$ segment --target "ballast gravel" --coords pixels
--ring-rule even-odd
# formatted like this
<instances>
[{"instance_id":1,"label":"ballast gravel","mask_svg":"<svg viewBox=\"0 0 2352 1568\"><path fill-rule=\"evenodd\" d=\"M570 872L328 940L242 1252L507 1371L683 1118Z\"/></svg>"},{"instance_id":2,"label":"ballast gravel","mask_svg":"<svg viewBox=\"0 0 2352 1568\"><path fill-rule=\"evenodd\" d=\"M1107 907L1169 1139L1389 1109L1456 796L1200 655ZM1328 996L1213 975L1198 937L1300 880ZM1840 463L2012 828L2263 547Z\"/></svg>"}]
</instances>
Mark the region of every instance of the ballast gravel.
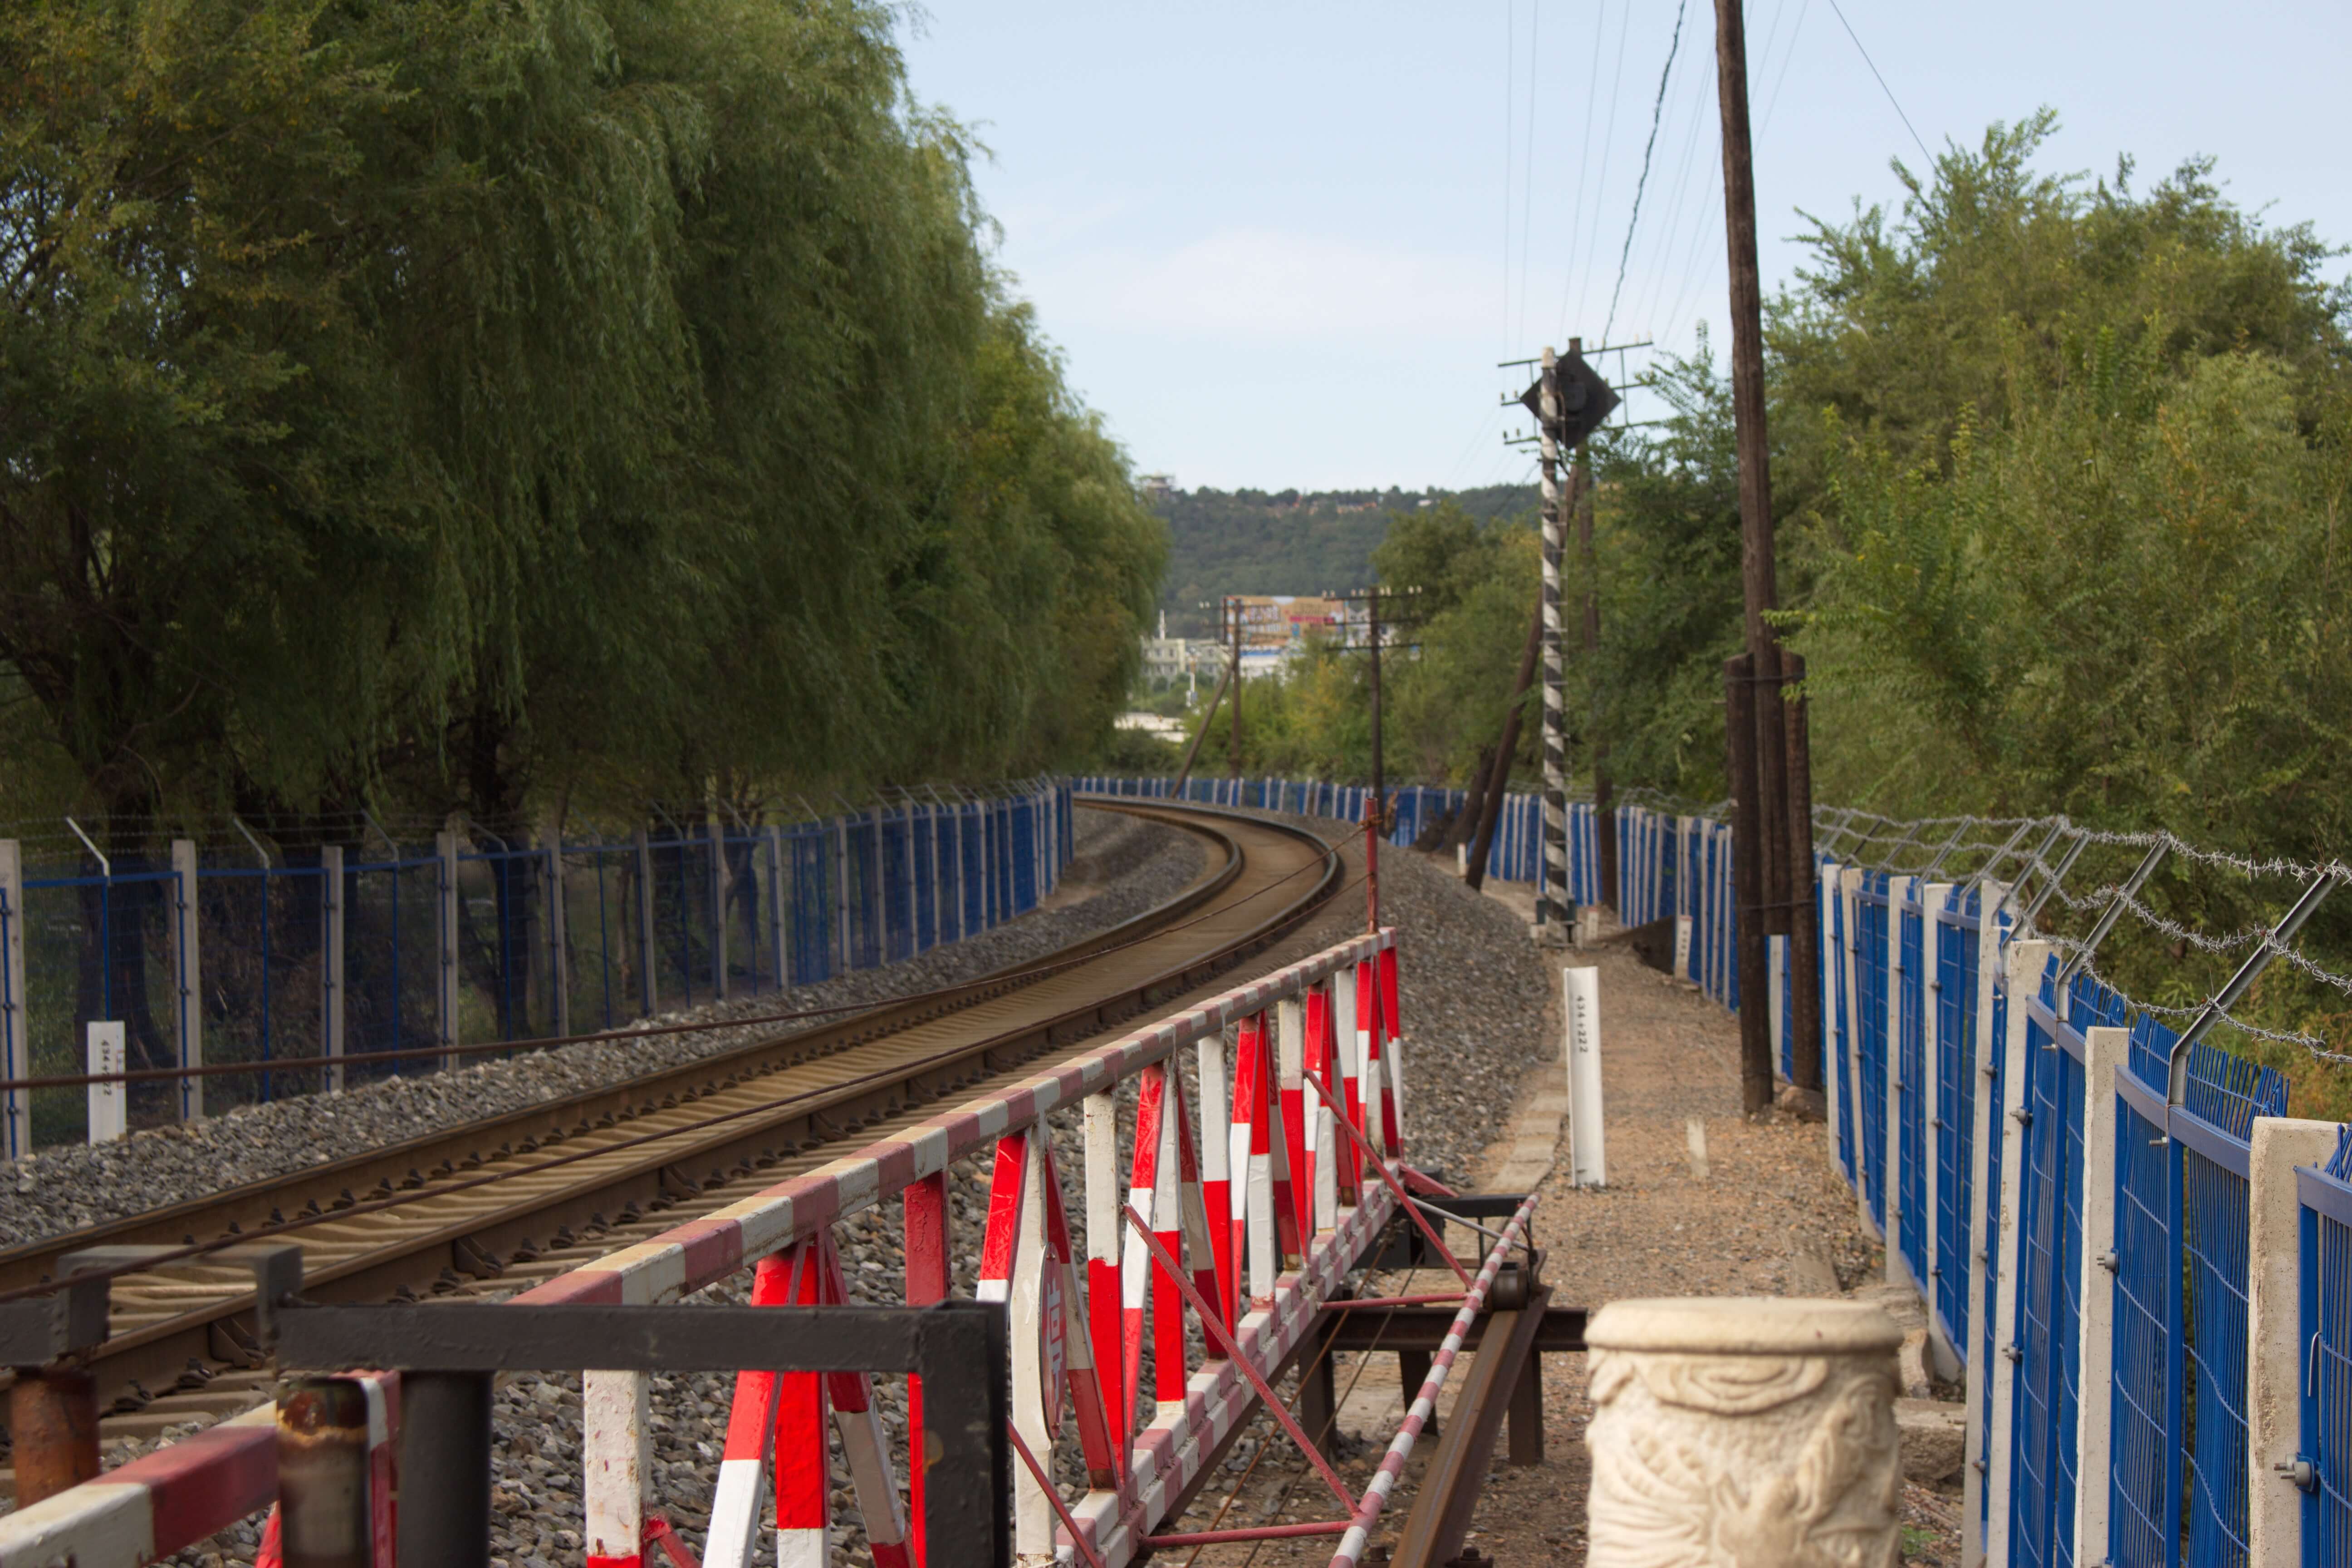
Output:
<instances>
[{"instance_id":1,"label":"ballast gravel","mask_svg":"<svg viewBox=\"0 0 2352 1568\"><path fill-rule=\"evenodd\" d=\"M237 1109L198 1123L143 1131L108 1145L51 1148L0 1165L0 1246L39 1240L429 1133L830 1021L822 1017L802 1025L762 1024L573 1046L439 1072L392 1078L337 1095L304 1094ZM1074 859L1049 904L967 941L942 945L908 961L796 989L660 1015L644 1022L656 1026L877 1003L959 983L1036 958L1144 911L1196 879L1207 857L1199 839L1164 826L1110 812L1081 808L1074 821Z\"/></svg>"},{"instance_id":2,"label":"ballast gravel","mask_svg":"<svg viewBox=\"0 0 2352 1568\"><path fill-rule=\"evenodd\" d=\"M1385 849L1380 864L1383 921L1401 930L1400 1002L1405 1037L1406 1158L1431 1173L1460 1180L1508 1121L1528 1068L1551 1057L1545 1019L1548 972L1516 916L1499 903L1471 893L1444 868L1416 854ZM496 1568L554 1568L579 1563L584 1553L579 1375L513 1375L498 1391L492 1561ZM651 1378L652 1489L662 1510L698 1557L705 1541L733 1388L730 1373ZM897 1205L888 1203L837 1225L835 1234L853 1298L882 1304L900 1300L903 1263ZM955 1293L971 1294L987 1205L987 1161L965 1159L949 1173ZM1362 931L1365 896L1360 884L1249 968L1260 973ZM845 1468L835 1454L832 1562L843 1567L872 1561ZM1082 1149L1075 1107L1050 1119L1055 1152L1071 1201L1074 1246L1083 1250ZM190 1568L251 1563L260 1535L256 1519L169 1560ZM877 1379L876 1401L903 1463L903 1383ZM1241 1474L1275 1428L1261 1415L1224 1463L1227 1473ZM748 1273L698 1293L681 1305L743 1303L749 1295ZM1074 1438L1066 1438L1054 1456L1055 1471L1067 1480L1080 1474ZM774 1563L772 1531L762 1531L754 1563ZM1364 1435L1339 1435L1343 1455L1364 1443ZM1121 1098L1122 1121L1132 1124L1132 1086ZM1153 1372L1147 1352L1141 1385L1148 1404ZM1234 973L1213 984L1223 991L1245 977ZM1307 822L1328 836L1334 824ZM1071 940L1060 931L1044 946Z\"/></svg>"}]
</instances>

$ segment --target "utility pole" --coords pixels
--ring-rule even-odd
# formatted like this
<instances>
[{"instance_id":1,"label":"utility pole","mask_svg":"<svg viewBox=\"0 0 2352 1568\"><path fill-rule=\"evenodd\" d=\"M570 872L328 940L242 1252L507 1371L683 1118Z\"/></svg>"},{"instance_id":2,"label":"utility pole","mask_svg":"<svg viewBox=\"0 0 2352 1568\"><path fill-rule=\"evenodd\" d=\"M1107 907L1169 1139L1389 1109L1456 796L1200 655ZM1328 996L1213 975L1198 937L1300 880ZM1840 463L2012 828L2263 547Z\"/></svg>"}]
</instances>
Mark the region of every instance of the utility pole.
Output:
<instances>
[{"instance_id":1,"label":"utility pole","mask_svg":"<svg viewBox=\"0 0 2352 1568\"><path fill-rule=\"evenodd\" d=\"M1543 767L1543 887L1539 889L1537 915L1539 936L1551 943L1566 942L1570 927L1564 892L1567 879L1564 676L1559 600L1564 531L1559 476L1559 428L1563 411L1556 353L1548 346L1541 354L1538 429L1541 483L1542 658L1544 689L1544 718L1541 746ZM1570 340L1570 356L1580 356L1581 338Z\"/></svg>"},{"instance_id":2,"label":"utility pole","mask_svg":"<svg viewBox=\"0 0 2352 1568\"><path fill-rule=\"evenodd\" d=\"M1243 685L1242 654L1243 648L1242 604L1239 595L1224 596L1223 604L1230 621L1231 655L1231 730L1230 771L1237 788L1242 774L1243 742L1242 690Z\"/></svg>"},{"instance_id":3,"label":"utility pole","mask_svg":"<svg viewBox=\"0 0 2352 1568\"><path fill-rule=\"evenodd\" d=\"M1473 891L1481 889L1518 738L1527 693L1532 682L1541 650L1543 617L1540 598L1530 622L1502 730L1486 780L1483 802L1468 803L1477 810L1477 826L1468 854L1465 880Z\"/></svg>"},{"instance_id":4,"label":"utility pole","mask_svg":"<svg viewBox=\"0 0 2352 1568\"><path fill-rule=\"evenodd\" d=\"M1365 605L1364 647L1369 656L1369 707L1371 730L1370 743L1371 794L1386 825L1383 745L1382 650L1389 636L1399 628L1394 623L1384 623L1381 615L1382 599L1410 599L1423 592L1419 585L1385 587L1376 584L1361 590L1328 591L1322 596L1344 605L1358 603ZM1352 619L1343 609L1338 646L1343 650L1353 649ZM1395 644L1397 649L1408 651L1417 648L1418 644Z\"/></svg>"},{"instance_id":5,"label":"utility pole","mask_svg":"<svg viewBox=\"0 0 2352 1568\"><path fill-rule=\"evenodd\" d=\"M1370 669L1370 763L1374 820L1384 827L1386 820L1382 743L1382 704L1381 653L1380 586L1375 583L1367 592L1367 619Z\"/></svg>"},{"instance_id":6,"label":"utility pole","mask_svg":"<svg viewBox=\"0 0 2352 1568\"><path fill-rule=\"evenodd\" d=\"M1813 930L1809 822L1801 828L1790 807L1809 788L1790 789L1787 764L1792 720L1784 702L1781 650L1767 616L1777 606L1754 191L1742 0L1716 0L1719 108L1723 145L1734 404L1739 477L1746 653L1727 663L1727 733L1735 794L1735 883L1740 902L1737 956L1740 975L1743 1105L1750 1115L1769 1110L1773 1087L1769 937L1790 938L1790 1011L1796 1083L1818 1095L1821 1080L1818 976L1818 931Z\"/></svg>"}]
</instances>

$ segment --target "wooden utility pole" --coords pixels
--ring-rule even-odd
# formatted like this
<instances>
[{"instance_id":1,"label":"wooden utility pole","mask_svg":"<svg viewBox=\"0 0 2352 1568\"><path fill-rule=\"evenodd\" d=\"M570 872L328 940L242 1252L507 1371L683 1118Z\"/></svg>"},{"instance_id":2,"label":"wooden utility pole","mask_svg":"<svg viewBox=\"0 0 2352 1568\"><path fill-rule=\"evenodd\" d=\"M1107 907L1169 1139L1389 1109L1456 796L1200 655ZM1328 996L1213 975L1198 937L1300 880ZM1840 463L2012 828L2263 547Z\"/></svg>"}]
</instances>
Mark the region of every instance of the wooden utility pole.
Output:
<instances>
[{"instance_id":1,"label":"wooden utility pole","mask_svg":"<svg viewBox=\"0 0 2352 1568\"><path fill-rule=\"evenodd\" d=\"M1367 619L1370 668L1370 765L1374 820L1384 827L1386 822L1382 741L1381 634L1380 612L1381 588L1376 583L1367 592Z\"/></svg>"},{"instance_id":2,"label":"wooden utility pole","mask_svg":"<svg viewBox=\"0 0 2352 1568\"><path fill-rule=\"evenodd\" d=\"M1766 616L1777 606L1755 205L1742 0L1716 0L1719 107L1723 143L1734 404L1739 478L1746 655L1727 667L1727 734L1735 795L1735 882L1739 900L1738 958L1740 977L1743 1100L1750 1114L1769 1108L1772 1076L1769 936L1792 936L1789 1016L1798 1056L1810 1058L1810 1084L1801 1065L1799 1087L1819 1089L1819 980L1801 963L1809 950L1818 963L1817 940L1797 931L1812 914L1810 827L1797 832L1787 771L1789 721L1780 696L1783 677L1780 647Z\"/></svg>"},{"instance_id":3,"label":"wooden utility pole","mask_svg":"<svg viewBox=\"0 0 2352 1568\"><path fill-rule=\"evenodd\" d=\"M1231 734L1230 764L1231 775L1237 786L1242 774L1243 751L1243 671L1242 663L1243 645L1242 602L1238 595L1227 595L1223 602L1230 619L1231 656Z\"/></svg>"},{"instance_id":4,"label":"wooden utility pole","mask_svg":"<svg viewBox=\"0 0 2352 1568\"><path fill-rule=\"evenodd\" d=\"M1481 889L1517 744L1525 701L1541 650L1544 619L1540 597L1524 647L1500 737L1486 780L1484 802L1475 803L1479 823L1469 851L1465 880L1472 890Z\"/></svg>"}]
</instances>

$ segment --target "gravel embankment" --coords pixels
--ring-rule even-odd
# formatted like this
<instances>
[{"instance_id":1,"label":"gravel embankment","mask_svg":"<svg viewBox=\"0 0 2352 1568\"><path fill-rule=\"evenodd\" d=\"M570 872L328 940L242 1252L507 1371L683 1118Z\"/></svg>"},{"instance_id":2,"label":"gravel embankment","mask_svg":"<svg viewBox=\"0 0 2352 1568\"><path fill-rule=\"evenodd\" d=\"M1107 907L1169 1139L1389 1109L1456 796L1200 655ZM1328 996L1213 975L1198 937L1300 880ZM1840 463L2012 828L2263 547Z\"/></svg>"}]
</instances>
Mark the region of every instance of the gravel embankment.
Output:
<instances>
[{"instance_id":1,"label":"gravel embankment","mask_svg":"<svg viewBox=\"0 0 2352 1568\"><path fill-rule=\"evenodd\" d=\"M569 1094L830 1020L801 1025L751 1024L711 1031L567 1047L511 1060L488 1060L455 1071L391 1079L336 1096L306 1095L241 1108L197 1124L143 1131L114 1144L52 1148L0 1167L0 1245L15 1245L169 1205ZM873 1004L958 983L1043 955L1132 916L1175 893L1200 875L1206 856L1198 840L1166 826L1088 809L1076 818L1074 860L1050 905L968 941L937 948L910 961L794 990L657 1016L655 1025L760 1016L824 1006Z\"/></svg>"},{"instance_id":2,"label":"gravel embankment","mask_svg":"<svg viewBox=\"0 0 2352 1568\"><path fill-rule=\"evenodd\" d=\"M1524 1074L1549 1054L1544 1015L1548 973L1515 917L1499 904L1470 893L1446 871L1419 856L1391 850L1381 858L1383 919L1403 933L1400 977L1406 1050L1407 1157L1426 1170L1460 1179L1508 1119ZM501 1387L497 1408L499 1471L494 1500L493 1562L500 1568L557 1568L582 1557L580 1383L577 1374L517 1375ZM725 1436L733 1378L717 1373L653 1379L653 1487L667 1515L698 1554ZM853 1295L879 1303L899 1300L902 1263L896 1205L883 1205L835 1227ZM986 1205L986 1163L968 1159L950 1173L957 1294L971 1292ZM1250 966L1262 973L1363 930L1362 891L1352 887L1324 914ZM1075 1109L1050 1119L1077 1247L1083 1251L1082 1157ZM844 1467L836 1461L835 1564L870 1562ZM250 1563L258 1529L244 1524L171 1561L194 1568ZM903 1462L903 1388L884 1379L877 1398ZM748 1297L748 1274L694 1297L697 1302L740 1302ZM1226 1468L1239 1472L1264 1437L1262 1433L1239 1441ZM1067 1476L1076 1459L1075 1439L1065 1438L1055 1466ZM773 1536L764 1532L755 1562L773 1563ZM1223 991L1242 979L1223 975L1212 989ZM1142 1381L1148 1403L1152 1373L1147 1358ZM1132 1117L1131 1089L1121 1108Z\"/></svg>"}]
</instances>

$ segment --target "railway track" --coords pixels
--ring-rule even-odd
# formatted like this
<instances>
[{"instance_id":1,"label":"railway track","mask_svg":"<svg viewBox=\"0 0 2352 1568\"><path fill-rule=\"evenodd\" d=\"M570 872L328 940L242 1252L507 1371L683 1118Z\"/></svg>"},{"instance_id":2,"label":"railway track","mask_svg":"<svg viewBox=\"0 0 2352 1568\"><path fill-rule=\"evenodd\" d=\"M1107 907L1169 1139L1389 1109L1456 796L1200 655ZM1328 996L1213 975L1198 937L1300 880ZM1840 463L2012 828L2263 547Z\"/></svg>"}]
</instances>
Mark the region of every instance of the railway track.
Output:
<instances>
[{"instance_id":1,"label":"railway track","mask_svg":"<svg viewBox=\"0 0 2352 1568\"><path fill-rule=\"evenodd\" d=\"M1189 992L1293 931L1340 887L1344 862L1338 849L1309 831L1196 806L1102 799L1084 804L1166 823L1208 841L1211 868L1163 904L1050 955L941 992L894 1002L623 1081L148 1213L0 1251L0 1292L54 1279L65 1254L96 1246L180 1246L284 1231L304 1248L304 1295L322 1302L468 1297L521 1289L824 1163L1000 1076L1017 1076L1140 1012ZM251 1276L243 1267L196 1258L114 1279L108 1341L87 1354L100 1389L101 1442L154 1438L188 1423L207 1424L269 1398L272 1374L255 1341Z\"/></svg>"}]
</instances>

